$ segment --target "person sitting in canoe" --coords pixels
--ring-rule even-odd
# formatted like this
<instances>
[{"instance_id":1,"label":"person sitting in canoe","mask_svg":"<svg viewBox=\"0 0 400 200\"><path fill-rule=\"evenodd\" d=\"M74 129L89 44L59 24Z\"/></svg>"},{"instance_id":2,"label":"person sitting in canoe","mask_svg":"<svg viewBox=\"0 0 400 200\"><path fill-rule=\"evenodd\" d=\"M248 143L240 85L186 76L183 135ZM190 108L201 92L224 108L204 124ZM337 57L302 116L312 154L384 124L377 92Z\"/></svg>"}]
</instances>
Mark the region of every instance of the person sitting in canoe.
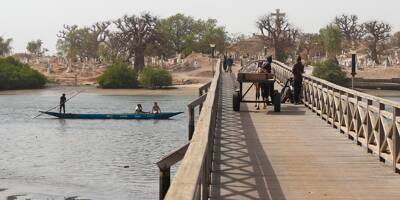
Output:
<instances>
[{"instance_id":1,"label":"person sitting in canoe","mask_svg":"<svg viewBox=\"0 0 400 200\"><path fill-rule=\"evenodd\" d=\"M143 109L141 104L137 104L136 109L135 107L135 112L138 113L144 113Z\"/></svg>"},{"instance_id":2,"label":"person sitting in canoe","mask_svg":"<svg viewBox=\"0 0 400 200\"><path fill-rule=\"evenodd\" d=\"M153 109L152 107L152 112L153 114L157 114L161 113L161 111L160 107L159 107L157 102L154 102Z\"/></svg>"},{"instance_id":3,"label":"person sitting in canoe","mask_svg":"<svg viewBox=\"0 0 400 200\"><path fill-rule=\"evenodd\" d=\"M66 94L65 96L64 92L60 98L59 112L60 114L62 110L65 115L65 104L67 100L66 98Z\"/></svg>"}]
</instances>

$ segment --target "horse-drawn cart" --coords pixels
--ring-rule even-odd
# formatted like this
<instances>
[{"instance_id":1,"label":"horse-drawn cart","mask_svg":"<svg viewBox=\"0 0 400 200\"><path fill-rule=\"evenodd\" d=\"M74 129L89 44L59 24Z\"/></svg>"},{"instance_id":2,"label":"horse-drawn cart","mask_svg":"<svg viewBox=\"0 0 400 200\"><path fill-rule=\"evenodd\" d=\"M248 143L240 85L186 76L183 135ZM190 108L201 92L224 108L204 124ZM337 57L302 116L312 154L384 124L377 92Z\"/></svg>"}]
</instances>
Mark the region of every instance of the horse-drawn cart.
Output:
<instances>
[{"instance_id":1,"label":"horse-drawn cart","mask_svg":"<svg viewBox=\"0 0 400 200\"><path fill-rule=\"evenodd\" d=\"M277 90L273 90L275 81L273 73L264 73L242 72L240 71L237 76L237 80L239 83L239 89L236 90L233 95L233 111L240 111L240 102L247 103L258 103L273 104L275 112L280 112L281 108L281 95ZM268 97L263 100L246 100L245 98L248 93L252 87L257 84L263 84L264 87L269 87L267 88L272 94L268 95L271 96L271 100L268 100ZM246 90L243 95L243 89L244 83L251 83L251 86Z\"/></svg>"}]
</instances>

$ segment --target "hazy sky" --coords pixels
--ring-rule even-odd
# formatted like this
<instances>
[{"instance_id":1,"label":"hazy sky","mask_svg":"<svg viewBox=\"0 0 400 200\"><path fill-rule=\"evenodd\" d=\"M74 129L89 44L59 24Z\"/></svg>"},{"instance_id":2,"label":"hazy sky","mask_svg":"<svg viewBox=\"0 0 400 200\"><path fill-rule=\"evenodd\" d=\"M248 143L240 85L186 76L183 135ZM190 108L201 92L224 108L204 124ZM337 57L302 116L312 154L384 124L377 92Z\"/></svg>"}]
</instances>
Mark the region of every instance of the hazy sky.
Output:
<instances>
[{"instance_id":1,"label":"hazy sky","mask_svg":"<svg viewBox=\"0 0 400 200\"><path fill-rule=\"evenodd\" d=\"M358 15L361 21L376 19L382 20L392 25L395 31L400 31L400 0L240 0L236 1L230 0L3 0L1 4L2 10L0 14L0 36L13 38L14 52L25 52L26 42L41 38L44 42L44 46L54 52L57 39L56 35L62 28L64 24L90 25L98 21L115 19L125 14L138 14L144 11L148 11L160 17L166 17L180 12L198 18L214 18L230 32L239 32L248 34L256 32L255 21L258 17L279 8L288 15L291 22L305 32L317 32L319 28L330 22L336 15L344 13Z\"/></svg>"}]
</instances>

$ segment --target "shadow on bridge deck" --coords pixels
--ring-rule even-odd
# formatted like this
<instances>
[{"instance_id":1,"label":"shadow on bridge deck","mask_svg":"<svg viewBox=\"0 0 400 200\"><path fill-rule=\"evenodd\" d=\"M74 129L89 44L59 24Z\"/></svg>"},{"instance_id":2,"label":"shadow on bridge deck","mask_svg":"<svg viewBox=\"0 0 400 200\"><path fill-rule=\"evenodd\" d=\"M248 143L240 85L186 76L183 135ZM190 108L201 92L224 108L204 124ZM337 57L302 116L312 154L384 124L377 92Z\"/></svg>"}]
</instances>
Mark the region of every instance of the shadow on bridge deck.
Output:
<instances>
[{"instance_id":1,"label":"shadow on bridge deck","mask_svg":"<svg viewBox=\"0 0 400 200\"><path fill-rule=\"evenodd\" d=\"M232 109L232 95L233 90L232 81L228 75L224 74L224 84L223 94L220 100L221 109L219 111L220 120L217 126L218 129L215 141L215 148L212 182L212 186L211 199L279 199L283 200L286 199L283 193L276 175L266 154L256 152L263 152L261 144L257 138L256 131L254 126L247 126L244 128L242 122L244 118L250 118L249 112L234 112ZM294 109L285 114L300 114ZM245 104L242 110L248 110Z\"/></svg>"}]
</instances>

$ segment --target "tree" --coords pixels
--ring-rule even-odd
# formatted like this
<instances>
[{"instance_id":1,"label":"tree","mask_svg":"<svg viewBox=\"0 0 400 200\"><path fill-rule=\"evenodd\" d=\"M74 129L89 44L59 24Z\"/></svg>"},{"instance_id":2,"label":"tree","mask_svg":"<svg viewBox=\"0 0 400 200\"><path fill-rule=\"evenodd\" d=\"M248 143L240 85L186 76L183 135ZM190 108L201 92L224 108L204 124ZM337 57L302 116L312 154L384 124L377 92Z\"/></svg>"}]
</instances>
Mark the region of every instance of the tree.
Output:
<instances>
[{"instance_id":1,"label":"tree","mask_svg":"<svg viewBox=\"0 0 400 200\"><path fill-rule=\"evenodd\" d=\"M120 55L124 55L124 56L128 62L133 56L135 60L134 64L134 68L136 72L143 70L145 64L144 59L146 47L150 44L159 42L161 37L159 30L159 19L156 17L148 13L145 13L139 16L134 15L130 16L126 15L119 19L113 22L118 30L114 33L110 34L109 39L109 45L114 52L114 54Z\"/></svg>"},{"instance_id":2,"label":"tree","mask_svg":"<svg viewBox=\"0 0 400 200\"><path fill-rule=\"evenodd\" d=\"M99 56L98 51L101 43L105 42L108 31L107 29L111 22L98 22L90 27L86 27L80 28L76 25L68 26L70 25L64 25L64 30L60 31L59 36L58 34L59 39L57 44L57 48L60 53L64 53L68 58L72 59L77 57L81 60L85 58L93 58L97 59Z\"/></svg>"},{"instance_id":3,"label":"tree","mask_svg":"<svg viewBox=\"0 0 400 200\"><path fill-rule=\"evenodd\" d=\"M8 55L11 51L12 47L11 46L12 39L10 38L6 39L0 36L0 56L4 56Z\"/></svg>"},{"instance_id":4,"label":"tree","mask_svg":"<svg viewBox=\"0 0 400 200\"><path fill-rule=\"evenodd\" d=\"M299 49L300 53L305 60L305 62L308 62L310 58L310 57L319 55L321 54L321 50L323 50L323 45L322 47L321 41L318 34L310 33L303 33L305 34L301 34L299 38Z\"/></svg>"},{"instance_id":5,"label":"tree","mask_svg":"<svg viewBox=\"0 0 400 200\"><path fill-rule=\"evenodd\" d=\"M336 16L333 23L338 27L342 34L344 38L347 42L355 42L363 37L364 33L364 29L363 25L358 24L358 16L356 15L349 15L343 14L339 16Z\"/></svg>"},{"instance_id":6,"label":"tree","mask_svg":"<svg viewBox=\"0 0 400 200\"><path fill-rule=\"evenodd\" d=\"M245 40L249 38L249 37L244 34L240 33L232 33L228 35L228 42L230 45L238 43Z\"/></svg>"},{"instance_id":7,"label":"tree","mask_svg":"<svg viewBox=\"0 0 400 200\"><path fill-rule=\"evenodd\" d=\"M341 51L342 36L340 31L338 27L334 25L330 24L332 25L329 25L324 28L320 29L320 36L325 50L329 59L336 59L336 57Z\"/></svg>"},{"instance_id":8,"label":"tree","mask_svg":"<svg viewBox=\"0 0 400 200\"><path fill-rule=\"evenodd\" d=\"M193 48L193 44L195 39L195 34L196 34L194 30L196 21L192 17L181 14L176 14L165 19L161 20L160 30L165 36L168 40L167 46L175 52L180 53L188 54L192 52Z\"/></svg>"},{"instance_id":9,"label":"tree","mask_svg":"<svg viewBox=\"0 0 400 200\"><path fill-rule=\"evenodd\" d=\"M256 21L257 27L261 33L261 38L266 42L272 45L274 48L276 58L281 61L285 61L286 56L288 55L284 52L287 51L289 47L293 47L297 38L299 35L299 30L289 23L287 16L281 16L279 15L275 17L274 14L271 13L259 18L257 22Z\"/></svg>"},{"instance_id":10,"label":"tree","mask_svg":"<svg viewBox=\"0 0 400 200\"><path fill-rule=\"evenodd\" d=\"M340 66L337 62L337 60L330 58L323 62L319 63L315 63L312 74L317 77L328 81L339 85L346 86L350 80L346 77L346 73L342 71L341 67Z\"/></svg>"},{"instance_id":11,"label":"tree","mask_svg":"<svg viewBox=\"0 0 400 200\"><path fill-rule=\"evenodd\" d=\"M204 53L209 53L211 52L210 48L210 44L215 44L215 50L221 52L223 52L226 48L228 44L227 41L228 41L228 37L225 30L225 27L219 26L217 24L217 20L215 19L208 19L205 21L198 19L196 25L195 31L196 33L195 40L198 41L195 48L196 51Z\"/></svg>"},{"instance_id":12,"label":"tree","mask_svg":"<svg viewBox=\"0 0 400 200\"><path fill-rule=\"evenodd\" d=\"M383 22L381 22L374 20L375 21L371 21L364 23L364 24L366 35L366 39L371 56L371 57L375 62L376 64L380 64L380 62L378 58L378 54L382 51L378 48L383 45L384 41L390 38L390 33L392 29L390 25Z\"/></svg>"},{"instance_id":13,"label":"tree","mask_svg":"<svg viewBox=\"0 0 400 200\"><path fill-rule=\"evenodd\" d=\"M47 81L44 75L33 69L29 66L20 62L13 57L9 57L5 58L0 58L0 90L19 89L41 88L45 85Z\"/></svg>"},{"instance_id":14,"label":"tree","mask_svg":"<svg viewBox=\"0 0 400 200\"><path fill-rule=\"evenodd\" d=\"M392 45L395 47L400 48L400 31L395 33L394 34L391 39Z\"/></svg>"},{"instance_id":15,"label":"tree","mask_svg":"<svg viewBox=\"0 0 400 200\"><path fill-rule=\"evenodd\" d=\"M35 41L32 41L28 42L26 49L27 49L29 53L34 54L36 56L41 56L44 52L46 50L42 49L42 46L43 42L39 39Z\"/></svg>"},{"instance_id":16,"label":"tree","mask_svg":"<svg viewBox=\"0 0 400 200\"><path fill-rule=\"evenodd\" d=\"M199 52L206 53L210 53L210 44L216 44L216 51L223 52L226 48L228 44L228 37L224 27L217 25L217 20L213 19L209 19L205 20L199 19L196 20L189 16L186 16L182 14L177 14L161 21L160 29L165 39L166 43L163 49L164 53L168 55L172 55L174 53L182 53L186 55L194 51Z\"/></svg>"}]
</instances>

